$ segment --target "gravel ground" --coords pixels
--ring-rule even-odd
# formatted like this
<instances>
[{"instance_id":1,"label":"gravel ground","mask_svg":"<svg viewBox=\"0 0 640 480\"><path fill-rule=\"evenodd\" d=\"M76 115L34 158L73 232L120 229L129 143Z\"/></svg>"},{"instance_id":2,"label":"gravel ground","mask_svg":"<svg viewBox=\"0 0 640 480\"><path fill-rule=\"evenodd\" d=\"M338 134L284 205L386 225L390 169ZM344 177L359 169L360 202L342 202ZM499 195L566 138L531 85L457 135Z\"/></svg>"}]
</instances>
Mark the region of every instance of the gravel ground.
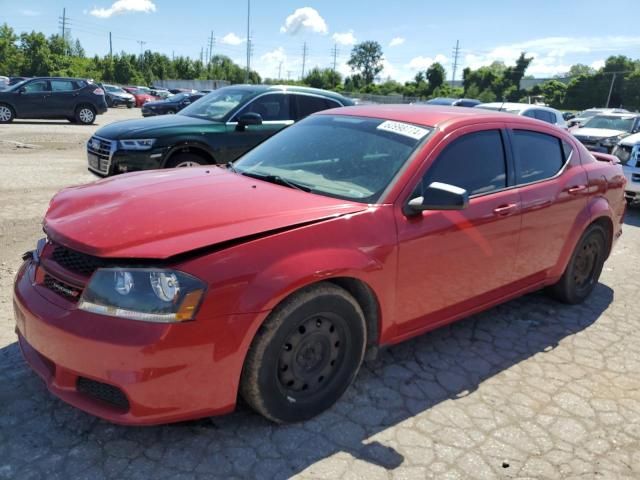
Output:
<instances>
[{"instance_id":1,"label":"gravel ground","mask_svg":"<svg viewBox=\"0 0 640 480\"><path fill-rule=\"evenodd\" d=\"M378 360L365 365L355 384L333 409L310 422L289 426L274 426L242 406L232 415L161 427L125 428L97 420L53 398L24 363L15 342L11 305L11 285L22 252L33 247L40 234L40 221L51 195L64 186L92 181L94 177L86 171L83 146L96 127L83 127L61 122L18 122L0 127L0 479L198 478L329 478L404 479L579 478L583 479L640 478L640 333L638 329L640 280L640 209L628 211L623 237L606 265L600 284L585 305L571 307L555 303L541 294L533 294L384 351ZM137 110L114 110L98 118L101 124L140 115Z\"/></svg>"}]
</instances>

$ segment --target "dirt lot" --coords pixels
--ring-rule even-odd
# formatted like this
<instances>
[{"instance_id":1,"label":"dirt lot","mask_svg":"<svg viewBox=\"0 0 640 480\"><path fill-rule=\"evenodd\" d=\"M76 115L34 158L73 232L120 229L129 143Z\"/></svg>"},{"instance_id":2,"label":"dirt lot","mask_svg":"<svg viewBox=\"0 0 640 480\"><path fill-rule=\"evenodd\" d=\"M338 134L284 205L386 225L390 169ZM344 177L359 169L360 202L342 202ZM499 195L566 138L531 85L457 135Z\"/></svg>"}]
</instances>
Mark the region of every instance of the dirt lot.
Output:
<instances>
[{"instance_id":1,"label":"dirt lot","mask_svg":"<svg viewBox=\"0 0 640 480\"><path fill-rule=\"evenodd\" d=\"M14 339L10 286L22 252L32 248L41 235L40 222L51 195L64 186L92 181L94 177L85 170L84 143L97 127L83 127L61 122L18 122L0 126L0 479L137 478L284 478L295 475L305 478L449 478L579 478L583 479L640 478L640 233L640 209L628 212L623 236L605 267L601 282L587 303L576 307L560 305L539 294L530 295L388 350L363 369L355 385L333 409L308 423L277 428L244 408L229 416L163 427L123 428L95 419L51 397L37 377L24 365ZM138 110L119 109L98 118L100 124L141 115Z\"/></svg>"}]
</instances>

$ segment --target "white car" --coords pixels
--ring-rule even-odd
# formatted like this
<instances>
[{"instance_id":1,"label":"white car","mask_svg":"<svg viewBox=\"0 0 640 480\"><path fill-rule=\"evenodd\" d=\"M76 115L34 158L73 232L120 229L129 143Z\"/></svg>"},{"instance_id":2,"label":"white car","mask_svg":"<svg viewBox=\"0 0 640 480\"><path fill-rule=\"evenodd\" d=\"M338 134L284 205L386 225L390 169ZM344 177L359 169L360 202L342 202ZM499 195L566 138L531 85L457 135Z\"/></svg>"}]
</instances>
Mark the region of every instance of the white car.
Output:
<instances>
[{"instance_id":1,"label":"white car","mask_svg":"<svg viewBox=\"0 0 640 480\"><path fill-rule=\"evenodd\" d=\"M603 114L620 113L629 113L628 110L619 108L591 108L577 113L575 117L567 121L569 128L578 127L582 127L589 120L593 117L597 115Z\"/></svg>"},{"instance_id":2,"label":"white car","mask_svg":"<svg viewBox=\"0 0 640 480\"><path fill-rule=\"evenodd\" d=\"M549 107L533 104L502 102L494 102L476 105L474 108L478 108L497 111L503 111L505 112L537 119L553 124L564 129L568 128L561 112L555 109Z\"/></svg>"},{"instance_id":3,"label":"white car","mask_svg":"<svg viewBox=\"0 0 640 480\"><path fill-rule=\"evenodd\" d=\"M622 165L627 182L625 189L625 197L629 205L640 203L640 133L636 133L621 140L611 153L619 158Z\"/></svg>"},{"instance_id":4,"label":"white car","mask_svg":"<svg viewBox=\"0 0 640 480\"><path fill-rule=\"evenodd\" d=\"M611 153L613 149L621 140L630 135L640 132L640 114L626 113L612 113L610 114L600 114L593 117L585 123L583 127L570 131L583 145L585 145L589 150L604 153Z\"/></svg>"}]
</instances>

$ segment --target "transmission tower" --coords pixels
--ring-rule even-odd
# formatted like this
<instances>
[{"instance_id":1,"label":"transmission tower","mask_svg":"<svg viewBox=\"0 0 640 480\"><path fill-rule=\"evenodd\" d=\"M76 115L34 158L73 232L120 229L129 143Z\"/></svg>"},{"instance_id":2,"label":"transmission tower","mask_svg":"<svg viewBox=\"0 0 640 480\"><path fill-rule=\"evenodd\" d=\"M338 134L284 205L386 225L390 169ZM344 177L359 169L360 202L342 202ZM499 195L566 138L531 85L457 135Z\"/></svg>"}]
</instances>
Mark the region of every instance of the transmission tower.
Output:
<instances>
[{"instance_id":1,"label":"transmission tower","mask_svg":"<svg viewBox=\"0 0 640 480\"><path fill-rule=\"evenodd\" d=\"M456 71L457 71L458 61L460 49L459 44L459 40L456 40L456 45L453 50L453 55L454 59L453 64L452 79L451 83L453 87L453 85L455 81Z\"/></svg>"}]
</instances>

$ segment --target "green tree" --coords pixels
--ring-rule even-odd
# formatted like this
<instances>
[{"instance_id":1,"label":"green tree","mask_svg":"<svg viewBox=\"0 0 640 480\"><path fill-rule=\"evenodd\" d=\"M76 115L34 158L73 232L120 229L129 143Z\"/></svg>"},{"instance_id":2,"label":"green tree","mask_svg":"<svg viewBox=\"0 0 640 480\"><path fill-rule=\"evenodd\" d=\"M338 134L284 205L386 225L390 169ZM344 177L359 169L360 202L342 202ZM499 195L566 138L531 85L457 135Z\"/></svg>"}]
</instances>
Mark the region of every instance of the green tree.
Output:
<instances>
[{"instance_id":1,"label":"green tree","mask_svg":"<svg viewBox=\"0 0 640 480\"><path fill-rule=\"evenodd\" d=\"M51 70L51 52L46 38L43 33L33 31L30 33L22 33L20 36L20 48L24 59L21 65L21 75L28 76L48 76Z\"/></svg>"},{"instance_id":2,"label":"green tree","mask_svg":"<svg viewBox=\"0 0 640 480\"><path fill-rule=\"evenodd\" d=\"M383 69L383 54L381 45L375 41L365 41L354 46L351 52L350 60L347 62L351 69L359 73L365 85L371 85L375 78Z\"/></svg>"},{"instance_id":3,"label":"green tree","mask_svg":"<svg viewBox=\"0 0 640 480\"><path fill-rule=\"evenodd\" d=\"M429 67L426 72L426 76L429 86L429 94L433 94L434 90L439 88L444 84L445 74L445 69L440 63L436 62Z\"/></svg>"},{"instance_id":4,"label":"green tree","mask_svg":"<svg viewBox=\"0 0 640 480\"><path fill-rule=\"evenodd\" d=\"M0 26L0 71L5 75L17 75L21 68L23 60L22 52L20 50L17 45L18 38L13 29L5 23Z\"/></svg>"},{"instance_id":5,"label":"green tree","mask_svg":"<svg viewBox=\"0 0 640 480\"><path fill-rule=\"evenodd\" d=\"M582 75L592 75L595 73L595 69L587 65L581 64L576 64L571 66L568 72L561 76L572 77L576 77Z\"/></svg>"}]
</instances>

